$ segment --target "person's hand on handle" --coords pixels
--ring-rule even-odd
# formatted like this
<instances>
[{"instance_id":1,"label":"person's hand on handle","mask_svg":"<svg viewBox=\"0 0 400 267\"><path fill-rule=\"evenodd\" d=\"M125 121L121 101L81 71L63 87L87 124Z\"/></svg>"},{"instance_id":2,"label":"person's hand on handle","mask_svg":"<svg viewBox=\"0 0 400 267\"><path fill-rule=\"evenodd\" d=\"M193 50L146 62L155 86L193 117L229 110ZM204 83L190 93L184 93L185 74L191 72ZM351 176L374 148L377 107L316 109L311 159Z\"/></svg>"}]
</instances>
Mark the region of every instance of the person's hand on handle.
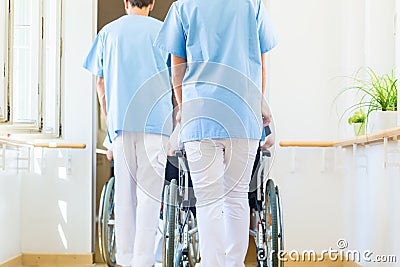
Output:
<instances>
[{"instance_id":1,"label":"person's hand on handle","mask_svg":"<svg viewBox=\"0 0 400 267\"><path fill-rule=\"evenodd\" d=\"M260 147L263 149L267 149L271 148L274 144L275 143L274 136L275 135L271 134L267 136L265 141L263 145Z\"/></svg>"},{"instance_id":2,"label":"person's hand on handle","mask_svg":"<svg viewBox=\"0 0 400 267\"><path fill-rule=\"evenodd\" d=\"M114 159L113 155L113 151L111 150L107 150L106 155L106 156L109 161L113 161Z\"/></svg>"}]
</instances>

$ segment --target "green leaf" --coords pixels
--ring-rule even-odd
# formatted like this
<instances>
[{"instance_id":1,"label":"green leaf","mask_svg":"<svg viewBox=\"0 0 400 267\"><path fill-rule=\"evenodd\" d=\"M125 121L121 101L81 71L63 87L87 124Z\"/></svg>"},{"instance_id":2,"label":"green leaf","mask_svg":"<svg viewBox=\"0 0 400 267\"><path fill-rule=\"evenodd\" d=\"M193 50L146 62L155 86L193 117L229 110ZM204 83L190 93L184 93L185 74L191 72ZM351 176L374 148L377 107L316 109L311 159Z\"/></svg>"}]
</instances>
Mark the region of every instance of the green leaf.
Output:
<instances>
[{"instance_id":1,"label":"green leaf","mask_svg":"<svg viewBox=\"0 0 400 267\"><path fill-rule=\"evenodd\" d=\"M395 71L393 70L389 73L378 75L371 67L365 67L357 70L354 76L345 76L345 78L349 80L350 85L346 87L335 97L334 102L336 102L345 92L354 91L356 96L358 96L360 100L356 103L349 106L341 115L339 121L348 113L348 123L366 122L370 113L375 110L390 111L397 111L397 105L398 93L397 86L398 80L395 76ZM366 108L366 114L362 108Z\"/></svg>"}]
</instances>

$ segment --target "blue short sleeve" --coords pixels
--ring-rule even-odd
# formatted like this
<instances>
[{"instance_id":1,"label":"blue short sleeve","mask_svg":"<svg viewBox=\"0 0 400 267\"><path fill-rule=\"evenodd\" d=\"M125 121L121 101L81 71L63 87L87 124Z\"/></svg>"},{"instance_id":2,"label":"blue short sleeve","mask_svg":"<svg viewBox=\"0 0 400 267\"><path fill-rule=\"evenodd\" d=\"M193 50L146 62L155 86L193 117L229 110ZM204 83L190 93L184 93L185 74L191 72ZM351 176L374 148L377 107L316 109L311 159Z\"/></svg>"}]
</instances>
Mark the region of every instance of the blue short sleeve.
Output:
<instances>
[{"instance_id":1,"label":"blue short sleeve","mask_svg":"<svg viewBox=\"0 0 400 267\"><path fill-rule=\"evenodd\" d=\"M184 58L186 58L186 35L182 23L182 21L175 2L172 4L161 29L154 43L155 46L171 54Z\"/></svg>"},{"instance_id":2,"label":"blue short sleeve","mask_svg":"<svg viewBox=\"0 0 400 267\"><path fill-rule=\"evenodd\" d=\"M103 36L101 31L97 36L95 40L87 57L84 62L83 67L91 72L95 75L103 78Z\"/></svg>"},{"instance_id":3,"label":"blue short sleeve","mask_svg":"<svg viewBox=\"0 0 400 267\"><path fill-rule=\"evenodd\" d=\"M274 28L268 14L267 13L264 5L262 1L260 0L259 2L257 16L257 22L258 30L260 45L261 54L263 54L269 51L276 46L277 42L277 39Z\"/></svg>"}]
</instances>

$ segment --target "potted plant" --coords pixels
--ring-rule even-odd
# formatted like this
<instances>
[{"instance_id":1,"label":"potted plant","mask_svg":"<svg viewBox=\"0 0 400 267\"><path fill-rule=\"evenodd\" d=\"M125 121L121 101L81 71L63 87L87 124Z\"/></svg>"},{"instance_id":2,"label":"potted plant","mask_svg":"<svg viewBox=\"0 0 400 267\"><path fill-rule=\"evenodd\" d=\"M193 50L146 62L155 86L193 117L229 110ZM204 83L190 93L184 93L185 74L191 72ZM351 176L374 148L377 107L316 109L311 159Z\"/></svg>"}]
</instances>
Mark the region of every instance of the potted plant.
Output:
<instances>
[{"instance_id":1,"label":"potted plant","mask_svg":"<svg viewBox=\"0 0 400 267\"><path fill-rule=\"evenodd\" d=\"M353 125L355 135L358 136L365 135L366 131L366 115L363 109L358 110L360 111L355 111L352 116L351 115L348 119L348 123L352 125Z\"/></svg>"},{"instance_id":2,"label":"potted plant","mask_svg":"<svg viewBox=\"0 0 400 267\"><path fill-rule=\"evenodd\" d=\"M397 102L398 96L397 83L398 81L393 70L389 73L378 75L372 68L366 67L368 68L361 68L353 77L349 77L351 84L339 93L340 95L348 91L355 91L359 99L358 103L352 105L343 112L342 117L348 113L353 113L363 108L366 109L366 118L365 120L368 132L377 132L389 128L397 127Z\"/></svg>"}]
</instances>

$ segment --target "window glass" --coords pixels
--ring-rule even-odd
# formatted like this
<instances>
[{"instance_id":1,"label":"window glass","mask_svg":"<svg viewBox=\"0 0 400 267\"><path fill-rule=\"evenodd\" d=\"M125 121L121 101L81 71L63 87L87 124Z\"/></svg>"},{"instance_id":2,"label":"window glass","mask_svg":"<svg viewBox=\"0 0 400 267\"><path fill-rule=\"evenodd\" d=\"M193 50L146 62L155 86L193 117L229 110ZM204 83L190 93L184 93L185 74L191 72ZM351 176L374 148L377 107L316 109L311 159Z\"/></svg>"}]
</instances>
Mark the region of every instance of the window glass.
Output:
<instances>
[{"instance_id":1,"label":"window glass","mask_svg":"<svg viewBox=\"0 0 400 267\"><path fill-rule=\"evenodd\" d=\"M13 122L18 123L33 123L37 124L38 114L38 92L39 88L38 79L38 34L37 21L39 16L37 1L27 0L14 0L13 11L12 48L12 96Z\"/></svg>"},{"instance_id":2,"label":"window glass","mask_svg":"<svg viewBox=\"0 0 400 267\"><path fill-rule=\"evenodd\" d=\"M50 0L45 0L44 3L44 57L44 64L45 68L43 76L43 84L42 82L44 97L42 110L43 122L43 127L42 131L48 133L52 133L56 131L59 124L59 108L60 96L58 88L60 87L60 83L59 79L60 75L60 60L59 49L60 45L59 40L59 24L57 20L59 14L58 1Z\"/></svg>"}]
</instances>

